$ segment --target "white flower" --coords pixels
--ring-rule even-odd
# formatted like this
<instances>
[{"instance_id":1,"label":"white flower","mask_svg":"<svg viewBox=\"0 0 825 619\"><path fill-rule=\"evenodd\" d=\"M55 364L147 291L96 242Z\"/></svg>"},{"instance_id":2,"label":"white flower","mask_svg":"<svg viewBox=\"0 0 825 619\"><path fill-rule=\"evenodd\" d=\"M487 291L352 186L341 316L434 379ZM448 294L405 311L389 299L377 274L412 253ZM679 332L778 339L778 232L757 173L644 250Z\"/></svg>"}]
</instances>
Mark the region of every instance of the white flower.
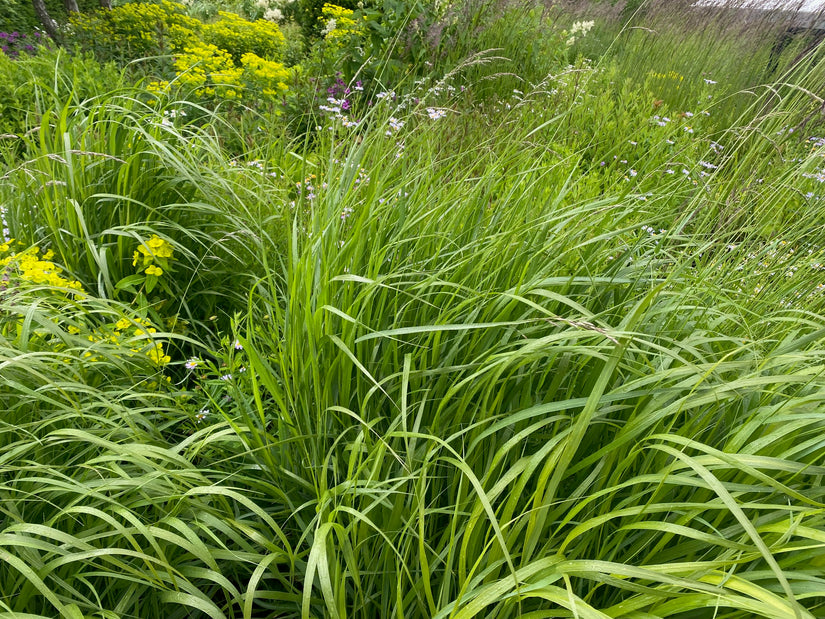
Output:
<instances>
[{"instance_id":1,"label":"white flower","mask_svg":"<svg viewBox=\"0 0 825 619\"><path fill-rule=\"evenodd\" d=\"M326 36L335 30L336 26L336 20L333 18L328 21L326 25L322 31L322 36Z\"/></svg>"},{"instance_id":2,"label":"white flower","mask_svg":"<svg viewBox=\"0 0 825 619\"><path fill-rule=\"evenodd\" d=\"M592 21L583 21L575 22L571 27L569 33L571 35L581 34L582 36L586 35L589 31L595 25L595 21L591 20Z\"/></svg>"},{"instance_id":3,"label":"white flower","mask_svg":"<svg viewBox=\"0 0 825 619\"><path fill-rule=\"evenodd\" d=\"M283 18L283 14L281 10L277 8L273 8L264 12L263 17L265 20L273 22L280 22Z\"/></svg>"}]
</instances>

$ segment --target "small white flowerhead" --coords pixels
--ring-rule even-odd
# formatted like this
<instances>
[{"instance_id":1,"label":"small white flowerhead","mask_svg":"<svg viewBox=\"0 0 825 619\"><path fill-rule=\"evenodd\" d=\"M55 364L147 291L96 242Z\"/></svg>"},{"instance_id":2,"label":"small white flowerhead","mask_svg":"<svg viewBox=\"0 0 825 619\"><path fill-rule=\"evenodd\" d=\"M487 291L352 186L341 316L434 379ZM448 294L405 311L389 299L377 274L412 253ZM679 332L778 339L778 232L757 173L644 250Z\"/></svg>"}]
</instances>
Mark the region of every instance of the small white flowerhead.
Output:
<instances>
[{"instance_id":1,"label":"small white flowerhead","mask_svg":"<svg viewBox=\"0 0 825 619\"><path fill-rule=\"evenodd\" d=\"M334 18L328 21L325 26L321 33L324 36L326 36L335 30L337 25Z\"/></svg>"},{"instance_id":2,"label":"small white flowerhead","mask_svg":"<svg viewBox=\"0 0 825 619\"><path fill-rule=\"evenodd\" d=\"M279 22L283 20L283 14L281 10L277 8L272 8L264 12L263 17L265 20L273 22Z\"/></svg>"},{"instance_id":3,"label":"small white flowerhead","mask_svg":"<svg viewBox=\"0 0 825 619\"><path fill-rule=\"evenodd\" d=\"M581 34L582 36L586 35L589 31L595 25L595 21L583 21L575 22L571 27L569 34L574 35Z\"/></svg>"}]
</instances>

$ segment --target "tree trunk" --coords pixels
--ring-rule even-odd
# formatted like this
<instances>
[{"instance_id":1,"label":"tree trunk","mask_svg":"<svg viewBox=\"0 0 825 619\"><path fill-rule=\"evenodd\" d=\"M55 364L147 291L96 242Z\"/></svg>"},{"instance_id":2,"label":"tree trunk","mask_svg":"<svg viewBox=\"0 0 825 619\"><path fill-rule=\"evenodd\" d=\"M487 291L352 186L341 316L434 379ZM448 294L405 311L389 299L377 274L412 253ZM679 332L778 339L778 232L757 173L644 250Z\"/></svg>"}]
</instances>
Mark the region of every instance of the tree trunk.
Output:
<instances>
[{"instance_id":1,"label":"tree trunk","mask_svg":"<svg viewBox=\"0 0 825 619\"><path fill-rule=\"evenodd\" d=\"M43 26L45 31L53 40L59 40L58 23L49 16L44 0L32 0L34 11Z\"/></svg>"},{"instance_id":2,"label":"tree trunk","mask_svg":"<svg viewBox=\"0 0 825 619\"><path fill-rule=\"evenodd\" d=\"M105 9L111 9L111 0L99 0L99 4L100 8Z\"/></svg>"},{"instance_id":3,"label":"tree trunk","mask_svg":"<svg viewBox=\"0 0 825 619\"><path fill-rule=\"evenodd\" d=\"M64 0L64 4L67 12L71 13L72 12L79 12L79 8L77 0Z\"/></svg>"}]
</instances>

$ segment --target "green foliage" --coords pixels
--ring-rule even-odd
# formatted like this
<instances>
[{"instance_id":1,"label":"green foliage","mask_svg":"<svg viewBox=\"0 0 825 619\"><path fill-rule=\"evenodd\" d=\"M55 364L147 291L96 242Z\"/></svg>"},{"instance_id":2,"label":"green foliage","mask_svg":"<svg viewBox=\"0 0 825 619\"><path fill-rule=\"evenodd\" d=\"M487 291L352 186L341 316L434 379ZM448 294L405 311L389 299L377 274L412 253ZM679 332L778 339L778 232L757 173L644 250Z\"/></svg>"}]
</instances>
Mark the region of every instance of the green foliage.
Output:
<instances>
[{"instance_id":1,"label":"green foliage","mask_svg":"<svg viewBox=\"0 0 825 619\"><path fill-rule=\"evenodd\" d=\"M159 2L132 2L107 10L101 9L91 13L79 13L71 16L68 27L72 42L87 50L93 50L100 59L127 62L134 59L165 54L182 50L185 45L197 40L202 26L201 22L187 15L183 4L167 0Z\"/></svg>"},{"instance_id":2,"label":"green foliage","mask_svg":"<svg viewBox=\"0 0 825 619\"><path fill-rule=\"evenodd\" d=\"M17 31L27 33L31 33L37 30L42 30L42 25L35 14L30 0L0 0L0 31L8 32ZM50 16L60 23L65 23L67 19L67 14L63 0L45 0L45 4ZM78 6L82 12L89 12L98 9L98 0L78 0Z\"/></svg>"},{"instance_id":3,"label":"green foliage","mask_svg":"<svg viewBox=\"0 0 825 619\"><path fill-rule=\"evenodd\" d=\"M301 27L303 35L306 41L312 41L320 36L324 26L322 18L324 5L328 4L327 0L295 0L296 7L294 17L296 21ZM335 5L350 10L356 10L358 4L353 0L342 0Z\"/></svg>"},{"instance_id":4,"label":"green foliage","mask_svg":"<svg viewBox=\"0 0 825 619\"><path fill-rule=\"evenodd\" d=\"M486 22L492 4L466 14L474 30L448 33L464 60L434 59L440 73L382 84L377 62L356 74L333 74L370 46L371 19L336 22L302 68L307 85L306 122L318 127L300 141L288 141L283 123L224 97L208 106L136 89L85 100L50 93L32 108L41 122L9 150L0 181L3 224L19 241L0 245L0 616L74 617L425 617L806 618L824 615L825 445L825 245L821 100L814 94L825 78L823 49L766 86L744 61L767 51L697 31L672 40L647 39L649 32L625 31L608 54L593 60L577 55L584 27L580 18L505 10L502 22ZM241 68L267 73L270 60L214 48L175 78L205 76L189 92L219 84L214 74ZM330 7L329 19L350 18L344 9Z\"/></svg>"},{"instance_id":5,"label":"green foliage","mask_svg":"<svg viewBox=\"0 0 825 619\"><path fill-rule=\"evenodd\" d=\"M285 46L284 36L276 24L263 20L249 21L235 14L219 12L217 21L205 24L186 15L184 5L165 0L159 3L134 3L89 15L77 15L71 25L75 42L82 48L94 50L99 58L116 59L122 64L143 58L144 71L148 71L156 78L148 81L148 91L161 98L182 96L207 104L224 101L241 101L245 104L271 111L287 90L290 74L279 60Z\"/></svg>"},{"instance_id":6,"label":"green foliage","mask_svg":"<svg viewBox=\"0 0 825 619\"><path fill-rule=\"evenodd\" d=\"M78 103L95 97L105 92L111 92L123 84L123 74L111 64L100 64L88 54L68 54L61 49L42 50L37 57L30 57L13 60L0 53L0 133L20 135L40 123L41 116L52 107L68 100Z\"/></svg>"},{"instance_id":7,"label":"green foliage","mask_svg":"<svg viewBox=\"0 0 825 619\"><path fill-rule=\"evenodd\" d=\"M235 14L220 11L217 20L203 26L203 40L224 50L228 50L236 63L240 62L242 57L247 54L253 54L268 60L280 60L285 43L284 37L277 25L262 19L250 22Z\"/></svg>"},{"instance_id":8,"label":"green foliage","mask_svg":"<svg viewBox=\"0 0 825 619\"><path fill-rule=\"evenodd\" d=\"M88 289L103 297L132 303L136 311L162 324L208 324L210 317L227 317L244 302L245 283L236 275L257 258L249 240L275 245L279 227L277 213L263 211L263 193L248 195L260 186L233 182L219 173L226 165L214 134L186 124L186 104L159 111L128 96L114 96L105 100L45 112L39 130L23 138L25 163L9 172L0 189L14 236L28 244L40 243L54 252L57 261ZM231 222L242 212L248 217L261 217L261 224L246 237L228 233L237 226ZM157 243L164 249L141 256L141 252Z\"/></svg>"}]
</instances>

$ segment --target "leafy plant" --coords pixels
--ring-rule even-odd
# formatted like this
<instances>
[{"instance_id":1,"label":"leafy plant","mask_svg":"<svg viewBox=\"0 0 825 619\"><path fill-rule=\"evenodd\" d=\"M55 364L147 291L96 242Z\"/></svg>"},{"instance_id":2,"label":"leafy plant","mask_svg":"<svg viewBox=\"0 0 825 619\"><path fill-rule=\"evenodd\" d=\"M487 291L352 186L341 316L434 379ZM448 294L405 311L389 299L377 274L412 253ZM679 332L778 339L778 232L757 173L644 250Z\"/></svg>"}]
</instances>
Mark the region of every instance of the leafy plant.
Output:
<instances>
[{"instance_id":1,"label":"leafy plant","mask_svg":"<svg viewBox=\"0 0 825 619\"><path fill-rule=\"evenodd\" d=\"M46 110L67 100L79 102L116 89L125 82L122 73L112 65L102 65L86 54L68 54L63 50L41 48L38 57L24 57L14 60L4 54L0 54L0 133L21 135L39 123Z\"/></svg>"}]
</instances>

